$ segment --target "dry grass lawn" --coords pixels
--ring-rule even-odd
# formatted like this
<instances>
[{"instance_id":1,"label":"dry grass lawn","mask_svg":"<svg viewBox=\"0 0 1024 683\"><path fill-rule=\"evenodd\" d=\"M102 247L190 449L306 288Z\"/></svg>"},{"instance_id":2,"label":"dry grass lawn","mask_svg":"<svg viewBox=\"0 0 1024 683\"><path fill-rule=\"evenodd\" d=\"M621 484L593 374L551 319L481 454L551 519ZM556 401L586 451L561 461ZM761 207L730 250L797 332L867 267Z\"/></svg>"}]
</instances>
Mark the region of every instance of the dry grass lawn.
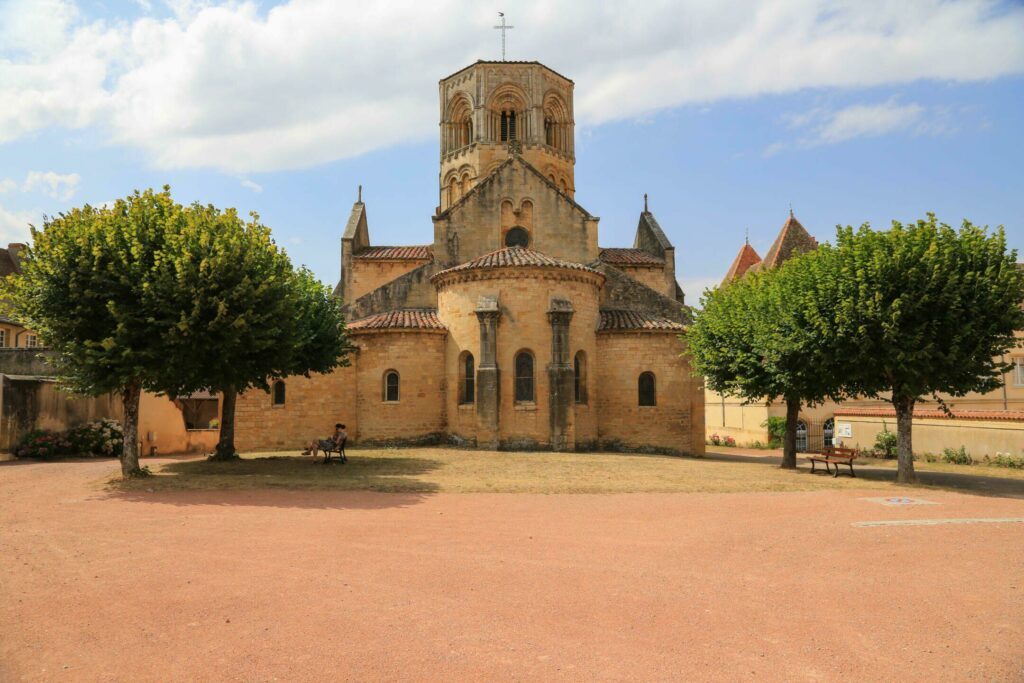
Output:
<instances>
[{"instance_id":1,"label":"dry grass lawn","mask_svg":"<svg viewBox=\"0 0 1024 683\"><path fill-rule=\"evenodd\" d=\"M296 454L250 454L235 462L214 462L203 459L179 460L150 465L154 476L132 481L110 480L110 486L124 490L205 490L282 488L319 490L363 490L393 492L614 493L649 492L775 492L832 489L896 488L886 477L872 477L867 471L857 478L811 475L808 470L784 471L767 462L741 462L666 456L612 453L492 452L439 447L407 449L353 449L346 464L323 465ZM953 466L922 463L919 469L942 468L956 473L1019 477L1024 485L1024 472L996 468Z\"/></svg>"}]
</instances>

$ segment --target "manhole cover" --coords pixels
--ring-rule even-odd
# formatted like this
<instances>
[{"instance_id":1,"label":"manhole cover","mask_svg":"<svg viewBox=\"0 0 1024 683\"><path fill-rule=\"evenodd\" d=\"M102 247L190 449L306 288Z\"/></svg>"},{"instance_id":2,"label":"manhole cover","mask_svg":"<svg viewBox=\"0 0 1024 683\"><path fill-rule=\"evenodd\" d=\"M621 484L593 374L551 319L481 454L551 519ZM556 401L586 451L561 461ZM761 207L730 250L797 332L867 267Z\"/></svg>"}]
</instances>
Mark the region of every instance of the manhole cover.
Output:
<instances>
[{"instance_id":1,"label":"manhole cover","mask_svg":"<svg viewBox=\"0 0 1024 683\"><path fill-rule=\"evenodd\" d=\"M926 505L934 505L938 503L921 499L898 496L896 497L882 497L864 498L861 500L888 506Z\"/></svg>"}]
</instances>

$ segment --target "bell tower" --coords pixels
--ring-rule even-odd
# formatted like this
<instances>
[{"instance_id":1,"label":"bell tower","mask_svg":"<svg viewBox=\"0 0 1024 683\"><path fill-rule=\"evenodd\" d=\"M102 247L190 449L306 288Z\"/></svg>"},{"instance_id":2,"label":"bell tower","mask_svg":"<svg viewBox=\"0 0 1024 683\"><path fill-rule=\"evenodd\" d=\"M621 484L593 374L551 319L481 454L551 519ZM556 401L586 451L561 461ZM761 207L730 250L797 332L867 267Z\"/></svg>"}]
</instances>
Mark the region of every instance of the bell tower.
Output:
<instances>
[{"instance_id":1,"label":"bell tower","mask_svg":"<svg viewBox=\"0 0 1024 683\"><path fill-rule=\"evenodd\" d=\"M570 197L574 196L574 149L573 82L538 62L485 61L481 60L441 80L439 84L440 114L440 211L445 211L512 154L518 154Z\"/></svg>"}]
</instances>

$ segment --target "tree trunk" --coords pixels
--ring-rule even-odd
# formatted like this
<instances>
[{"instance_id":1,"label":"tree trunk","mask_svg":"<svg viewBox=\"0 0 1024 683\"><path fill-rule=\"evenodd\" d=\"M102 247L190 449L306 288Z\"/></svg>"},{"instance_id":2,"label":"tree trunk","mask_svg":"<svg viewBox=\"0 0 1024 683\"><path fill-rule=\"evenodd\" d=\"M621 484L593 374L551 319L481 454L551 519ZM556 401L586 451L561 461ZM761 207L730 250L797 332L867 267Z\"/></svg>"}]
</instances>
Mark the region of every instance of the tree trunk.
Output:
<instances>
[{"instance_id":1,"label":"tree trunk","mask_svg":"<svg viewBox=\"0 0 1024 683\"><path fill-rule=\"evenodd\" d=\"M222 389L222 405L219 440L213 458L219 460L226 460L238 458L234 443L234 426L236 395L236 388L232 385Z\"/></svg>"},{"instance_id":2,"label":"tree trunk","mask_svg":"<svg viewBox=\"0 0 1024 683\"><path fill-rule=\"evenodd\" d=\"M797 465L796 454L796 433L801 403L799 399L786 399L786 424L783 442L783 456L781 466L784 469L796 469Z\"/></svg>"},{"instance_id":3,"label":"tree trunk","mask_svg":"<svg viewBox=\"0 0 1024 683\"><path fill-rule=\"evenodd\" d=\"M898 462L897 483L916 483L916 476L913 463L912 438L912 432L913 410L915 402L915 397L902 396L894 393L892 400L895 409L897 421L897 456Z\"/></svg>"},{"instance_id":4,"label":"tree trunk","mask_svg":"<svg viewBox=\"0 0 1024 683\"><path fill-rule=\"evenodd\" d=\"M127 478L141 474L139 463L139 436L138 431L139 407L141 392L141 387L138 381L133 380L122 388L122 400L124 412L123 439L123 445L122 454L120 459L123 477Z\"/></svg>"}]
</instances>

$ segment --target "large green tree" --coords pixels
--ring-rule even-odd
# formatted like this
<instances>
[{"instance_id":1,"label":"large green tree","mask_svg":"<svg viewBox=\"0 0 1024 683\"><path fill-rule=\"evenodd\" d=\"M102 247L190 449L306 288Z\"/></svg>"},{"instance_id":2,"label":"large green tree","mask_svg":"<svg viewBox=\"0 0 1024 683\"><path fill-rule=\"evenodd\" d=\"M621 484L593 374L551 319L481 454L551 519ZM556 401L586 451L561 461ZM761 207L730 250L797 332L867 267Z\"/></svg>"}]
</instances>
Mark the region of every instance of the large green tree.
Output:
<instances>
[{"instance_id":1,"label":"large green tree","mask_svg":"<svg viewBox=\"0 0 1024 683\"><path fill-rule=\"evenodd\" d=\"M836 246L822 248L834 255L837 266L834 276L838 289L832 333L843 360L843 373L850 392L871 396L887 394L896 412L898 439L898 482L915 481L912 450L912 421L914 406L921 398L942 393L954 396L996 390L1007 367L999 358L1015 344L1014 331L1024 329L1024 274L1016 263L1016 251L1008 250L1003 228L990 232L965 220L959 230L938 222L932 213L925 219L906 225L894 221L889 231L874 231L866 224L859 229L838 227Z\"/></svg>"},{"instance_id":2,"label":"large green tree","mask_svg":"<svg viewBox=\"0 0 1024 683\"><path fill-rule=\"evenodd\" d=\"M686 336L697 372L703 376L708 387L723 394L739 396L748 401L783 401L786 406L786 430L783 442L782 468L796 468L796 431L801 405L817 405L827 399L841 400L843 393L840 378L835 371L837 356L828 331L835 293L829 276L834 267L830 253L816 251L791 260L778 268L750 273L737 281L705 293L700 310Z\"/></svg>"},{"instance_id":3,"label":"large green tree","mask_svg":"<svg viewBox=\"0 0 1024 683\"><path fill-rule=\"evenodd\" d=\"M162 192L137 192L107 208L84 206L45 220L41 229L32 228L32 243L26 253L22 274L8 279L9 297L16 316L27 326L39 332L46 344L53 349L63 385L74 391L95 396L115 391L121 398L124 406L124 446L121 462L123 476L140 474L138 447L138 410L142 389L162 391L167 359L174 346L169 333L174 324L174 311L158 293L168 246L168 235L180 229L186 220L182 207L173 201L167 188Z\"/></svg>"},{"instance_id":4,"label":"large green tree","mask_svg":"<svg viewBox=\"0 0 1024 683\"><path fill-rule=\"evenodd\" d=\"M338 304L308 270L294 271L286 254L275 245L268 230L254 213L246 223L234 211L196 204L185 209L185 228L178 233L165 278L160 283L161 297L172 302L176 315L170 334L170 352L163 382L170 393L178 395L205 388L222 394L221 427L215 457L223 460L237 457L234 442L235 403L238 393L251 388L267 389L269 380L289 375L328 371L345 362L349 349Z\"/></svg>"}]
</instances>

